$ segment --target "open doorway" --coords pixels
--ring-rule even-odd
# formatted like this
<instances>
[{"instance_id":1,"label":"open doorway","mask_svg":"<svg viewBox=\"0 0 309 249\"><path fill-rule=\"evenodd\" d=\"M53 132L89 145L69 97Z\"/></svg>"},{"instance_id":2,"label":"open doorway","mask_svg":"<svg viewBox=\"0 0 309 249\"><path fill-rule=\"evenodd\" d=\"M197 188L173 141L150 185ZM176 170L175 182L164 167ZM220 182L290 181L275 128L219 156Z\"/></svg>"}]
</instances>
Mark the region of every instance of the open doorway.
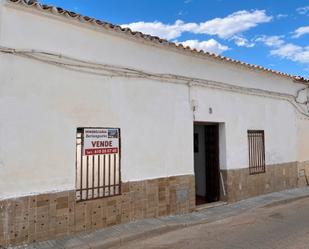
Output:
<instances>
[{"instance_id":1,"label":"open doorway","mask_svg":"<svg viewBox=\"0 0 309 249\"><path fill-rule=\"evenodd\" d=\"M195 173L196 195L196 205L219 201L220 199L220 183L219 150L219 124L215 123L194 123L194 169Z\"/></svg>"}]
</instances>

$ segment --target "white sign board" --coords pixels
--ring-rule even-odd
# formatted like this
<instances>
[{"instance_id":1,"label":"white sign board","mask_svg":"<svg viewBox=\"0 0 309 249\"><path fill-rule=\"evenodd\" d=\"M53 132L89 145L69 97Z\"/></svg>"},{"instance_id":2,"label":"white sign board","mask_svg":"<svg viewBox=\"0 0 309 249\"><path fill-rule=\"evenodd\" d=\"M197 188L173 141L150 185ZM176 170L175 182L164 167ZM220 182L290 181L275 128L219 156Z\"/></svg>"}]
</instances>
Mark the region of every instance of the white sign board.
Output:
<instances>
[{"instance_id":1,"label":"white sign board","mask_svg":"<svg viewBox=\"0 0 309 249\"><path fill-rule=\"evenodd\" d=\"M83 142L84 140L83 147L83 151L84 155L90 155L111 154L115 154L119 153L119 129L115 128L85 128L84 131Z\"/></svg>"}]
</instances>

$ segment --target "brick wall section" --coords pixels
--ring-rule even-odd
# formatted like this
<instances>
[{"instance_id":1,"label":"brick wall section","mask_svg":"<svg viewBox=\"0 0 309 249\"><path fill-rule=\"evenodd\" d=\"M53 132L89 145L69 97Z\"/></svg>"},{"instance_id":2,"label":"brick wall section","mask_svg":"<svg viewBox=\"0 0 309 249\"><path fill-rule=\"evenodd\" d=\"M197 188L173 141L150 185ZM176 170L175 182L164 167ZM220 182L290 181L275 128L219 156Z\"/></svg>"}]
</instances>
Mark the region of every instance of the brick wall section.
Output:
<instances>
[{"instance_id":1,"label":"brick wall section","mask_svg":"<svg viewBox=\"0 0 309 249\"><path fill-rule=\"evenodd\" d=\"M195 209L195 198L194 175L188 175L184 176L179 176L134 182L122 183L122 195L118 196L90 201L75 203L75 191L70 191L25 197L0 201L0 248L8 246L54 238L65 235L85 231L89 231L117 224L124 223L138 219L163 216L173 214L179 214L191 212Z\"/></svg>"},{"instance_id":2,"label":"brick wall section","mask_svg":"<svg viewBox=\"0 0 309 249\"><path fill-rule=\"evenodd\" d=\"M249 174L249 168L246 168L234 170L221 170L224 181L227 194L225 198L228 202L232 202L256 196L268 193L281 191L287 189L296 188L298 185L298 167L296 162L295 162L266 166L266 172L264 173L252 175Z\"/></svg>"}]
</instances>

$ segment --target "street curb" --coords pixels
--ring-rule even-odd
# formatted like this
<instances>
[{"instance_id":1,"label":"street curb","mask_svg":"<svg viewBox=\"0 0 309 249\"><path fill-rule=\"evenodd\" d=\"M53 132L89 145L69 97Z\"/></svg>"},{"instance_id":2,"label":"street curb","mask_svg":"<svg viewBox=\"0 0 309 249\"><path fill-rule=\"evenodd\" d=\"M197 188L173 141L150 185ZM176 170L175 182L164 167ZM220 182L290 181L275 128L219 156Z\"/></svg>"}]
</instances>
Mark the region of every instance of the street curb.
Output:
<instances>
[{"instance_id":1,"label":"street curb","mask_svg":"<svg viewBox=\"0 0 309 249\"><path fill-rule=\"evenodd\" d=\"M134 241L138 239L145 239L159 235L161 235L161 234L173 231L180 229L184 227L182 224L174 224L172 225L165 225L161 227L150 230L143 232L130 235L125 235L120 237L120 244L122 245L126 243Z\"/></svg>"},{"instance_id":2,"label":"street curb","mask_svg":"<svg viewBox=\"0 0 309 249\"><path fill-rule=\"evenodd\" d=\"M115 237L117 238L112 238L105 240L98 240L88 243L89 247L89 249L105 249L121 245L121 241L119 237Z\"/></svg>"},{"instance_id":3,"label":"street curb","mask_svg":"<svg viewBox=\"0 0 309 249\"><path fill-rule=\"evenodd\" d=\"M117 237L111 238L107 240L99 240L88 242L86 248L93 249L105 249L117 247L136 240L141 239L143 240L152 237L165 233L177 230L186 227L182 224L166 224L164 226L149 230L137 233L134 233Z\"/></svg>"},{"instance_id":4,"label":"street curb","mask_svg":"<svg viewBox=\"0 0 309 249\"><path fill-rule=\"evenodd\" d=\"M269 208L276 207L276 206L288 204L296 201L304 199L309 198L309 195L304 195L306 196L299 196L292 198L276 201L275 201L272 203L267 204L261 207L264 208Z\"/></svg>"}]
</instances>

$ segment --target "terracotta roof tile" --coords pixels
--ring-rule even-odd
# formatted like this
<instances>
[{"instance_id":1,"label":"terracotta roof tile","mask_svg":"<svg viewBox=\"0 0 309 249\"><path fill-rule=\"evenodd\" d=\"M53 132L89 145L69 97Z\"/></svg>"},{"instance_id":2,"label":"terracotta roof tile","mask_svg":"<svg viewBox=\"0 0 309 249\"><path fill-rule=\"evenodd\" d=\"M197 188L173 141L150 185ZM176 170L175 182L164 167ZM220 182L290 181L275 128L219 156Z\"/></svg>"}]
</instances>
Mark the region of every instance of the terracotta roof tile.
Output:
<instances>
[{"instance_id":1,"label":"terracotta roof tile","mask_svg":"<svg viewBox=\"0 0 309 249\"><path fill-rule=\"evenodd\" d=\"M70 11L57 7L52 6L38 3L37 0L6 0L7 2L25 6L26 7L35 8L41 11L48 12L57 15L61 15L71 19L75 19L79 21L100 26L100 27L118 32L124 33L131 36L149 41L176 48L180 50L186 50L191 52L194 54L204 55L205 56L227 62L244 66L250 69L253 69L268 72L293 79L293 80L305 83L309 83L309 79L305 78L301 76L296 76L266 68L256 65L247 63L227 57L208 52L202 50L198 51L189 47L185 47L181 44L177 44L160 38L156 36L147 35L137 31L133 31L128 28L123 28L117 25L106 22L99 20Z\"/></svg>"}]
</instances>

